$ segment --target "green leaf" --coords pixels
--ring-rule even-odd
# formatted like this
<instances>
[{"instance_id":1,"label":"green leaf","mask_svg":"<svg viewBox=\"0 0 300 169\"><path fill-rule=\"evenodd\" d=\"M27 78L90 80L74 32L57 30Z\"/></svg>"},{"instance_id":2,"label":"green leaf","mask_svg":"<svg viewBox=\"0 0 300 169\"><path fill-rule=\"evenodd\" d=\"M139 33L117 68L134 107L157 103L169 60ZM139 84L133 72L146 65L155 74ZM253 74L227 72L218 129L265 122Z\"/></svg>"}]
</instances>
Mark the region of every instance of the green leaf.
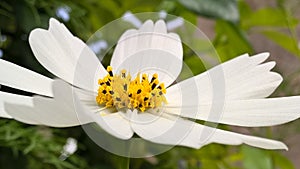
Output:
<instances>
[{"instance_id":1,"label":"green leaf","mask_svg":"<svg viewBox=\"0 0 300 169\"><path fill-rule=\"evenodd\" d=\"M275 153L274 151L273 156L275 166L280 168L281 169L295 169L295 168L292 163L292 162L281 154L279 153Z\"/></svg>"},{"instance_id":2,"label":"green leaf","mask_svg":"<svg viewBox=\"0 0 300 169\"><path fill-rule=\"evenodd\" d=\"M273 169L272 164L272 160L269 154L264 150L259 149L247 146L242 146L242 152L244 156L243 164L245 169Z\"/></svg>"},{"instance_id":3,"label":"green leaf","mask_svg":"<svg viewBox=\"0 0 300 169\"><path fill-rule=\"evenodd\" d=\"M222 60L223 61L233 58L241 54L248 53L253 53L253 49L251 45L245 35L240 28L236 25L232 23L224 21L219 20L216 24L216 37L214 40L214 45L217 50L218 53Z\"/></svg>"},{"instance_id":4,"label":"green leaf","mask_svg":"<svg viewBox=\"0 0 300 169\"><path fill-rule=\"evenodd\" d=\"M274 8L263 8L252 13L248 13L248 15L240 15L244 17L241 20L241 24L244 29L248 29L254 26L266 26L270 27L274 26L279 27L286 27L290 26L293 27L297 26L298 22L297 19L291 16L287 16L285 12L283 10Z\"/></svg>"},{"instance_id":5,"label":"green leaf","mask_svg":"<svg viewBox=\"0 0 300 169\"><path fill-rule=\"evenodd\" d=\"M226 20L232 22L238 22L239 20L239 12L237 6L237 1L235 0L225 0L227 1L221 0L178 0L178 2L188 9L200 15L216 19L221 19Z\"/></svg>"},{"instance_id":6,"label":"green leaf","mask_svg":"<svg viewBox=\"0 0 300 169\"><path fill-rule=\"evenodd\" d=\"M293 37L289 35L276 31L269 30L271 31L262 31L263 36L264 35L269 39L273 41L277 44L285 49L291 53L300 57L300 50L298 46L297 40Z\"/></svg>"}]
</instances>

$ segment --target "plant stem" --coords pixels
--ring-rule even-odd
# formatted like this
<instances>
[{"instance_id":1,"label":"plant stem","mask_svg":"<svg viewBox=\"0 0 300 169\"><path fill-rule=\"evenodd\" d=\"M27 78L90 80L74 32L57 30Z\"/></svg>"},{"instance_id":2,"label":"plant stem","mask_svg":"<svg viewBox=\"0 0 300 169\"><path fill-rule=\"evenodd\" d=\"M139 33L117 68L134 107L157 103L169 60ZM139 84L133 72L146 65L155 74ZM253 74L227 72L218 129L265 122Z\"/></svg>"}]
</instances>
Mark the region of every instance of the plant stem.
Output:
<instances>
[{"instance_id":1,"label":"plant stem","mask_svg":"<svg viewBox=\"0 0 300 169\"><path fill-rule=\"evenodd\" d=\"M120 166L117 168L122 169L129 169L130 165L130 158L128 157L120 157L119 162L120 162L118 166Z\"/></svg>"},{"instance_id":2,"label":"plant stem","mask_svg":"<svg viewBox=\"0 0 300 169\"><path fill-rule=\"evenodd\" d=\"M130 165L130 157L126 157L128 158L125 158L126 162L126 168L124 169L129 169Z\"/></svg>"}]
</instances>

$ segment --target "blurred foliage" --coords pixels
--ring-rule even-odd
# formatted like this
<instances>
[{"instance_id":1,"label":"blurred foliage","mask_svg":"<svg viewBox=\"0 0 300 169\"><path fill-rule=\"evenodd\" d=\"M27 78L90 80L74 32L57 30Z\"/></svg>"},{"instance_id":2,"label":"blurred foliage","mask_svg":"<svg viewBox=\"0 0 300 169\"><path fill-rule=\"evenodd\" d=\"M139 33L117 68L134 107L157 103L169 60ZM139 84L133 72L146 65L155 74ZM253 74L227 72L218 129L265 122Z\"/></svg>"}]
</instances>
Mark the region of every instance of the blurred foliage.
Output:
<instances>
[{"instance_id":1,"label":"blurred foliage","mask_svg":"<svg viewBox=\"0 0 300 169\"><path fill-rule=\"evenodd\" d=\"M299 20L293 14L295 6L283 0L278 0L275 7L267 7L256 10L251 9L248 3L242 0L209 0L180 0L176 1L168 0L155 0L151 1L139 0L91 0L81 1L59 0L0 0L0 49L4 59L51 77L53 76L47 71L34 59L28 43L28 35L31 30L38 27L47 28L49 17L55 17L62 21L74 34L85 41L98 29L111 21L120 17L129 10L133 13L141 12L166 11L167 13L180 16L196 25L199 17L207 17L215 21L215 36L213 43L223 62L245 52L252 54L255 52L247 37L251 33L258 33L273 41L281 47L300 58L300 51L296 31ZM11 169L17 168L32 169L50 169L54 168L61 169L80 169L87 168L91 169L120 168L119 162L125 159L109 153L103 150L90 140L80 127L64 129L57 129L40 126L30 126L12 120L0 119L0 168ZM227 146L212 144L197 150L181 147L177 147L165 153L152 158L140 159L131 159L131 168L136 169L141 168L145 169L150 168L170 169L175 168L183 169L187 168L216 169L290 169L294 168L290 161L278 151L268 151L245 146ZM58 159L68 136L78 139L79 149L64 162ZM190 50L185 47L185 61L195 74L205 71L204 67ZM66 8L69 15L69 20L58 15L58 8ZM193 39L199 46L201 50L206 50L207 42ZM8 88L2 86L1 90L24 94L30 94Z\"/></svg>"},{"instance_id":2,"label":"blurred foliage","mask_svg":"<svg viewBox=\"0 0 300 169\"><path fill-rule=\"evenodd\" d=\"M248 4L244 1L239 1L238 3L240 11L240 22L236 23L230 23L218 20L216 26L216 31L217 35L214 41L215 46L219 54L226 60L234 57L238 55L246 52L252 54L254 53L252 47L247 38L247 34L252 34L257 33L268 38L276 43L283 48L295 55L300 57L300 51L296 34L296 27L298 24L299 20L289 12L283 5L285 1L281 1L277 3L277 7L266 7L256 10L252 10Z\"/></svg>"},{"instance_id":3,"label":"blurred foliage","mask_svg":"<svg viewBox=\"0 0 300 169\"><path fill-rule=\"evenodd\" d=\"M202 0L179 0L180 3L187 8L192 11L193 11L199 15L208 17L216 19L221 19L232 22L238 22L239 20L239 14L236 0L226 0L228 1L220 0L214 0L210 1Z\"/></svg>"}]
</instances>

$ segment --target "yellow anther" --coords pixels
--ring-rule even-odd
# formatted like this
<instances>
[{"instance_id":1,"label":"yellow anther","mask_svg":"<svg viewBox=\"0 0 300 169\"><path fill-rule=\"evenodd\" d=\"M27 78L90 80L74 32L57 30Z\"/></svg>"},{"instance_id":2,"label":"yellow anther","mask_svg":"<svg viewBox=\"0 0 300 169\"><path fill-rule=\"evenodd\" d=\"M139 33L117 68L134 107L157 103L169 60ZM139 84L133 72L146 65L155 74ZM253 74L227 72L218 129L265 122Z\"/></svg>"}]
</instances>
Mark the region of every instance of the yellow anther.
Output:
<instances>
[{"instance_id":1,"label":"yellow anther","mask_svg":"<svg viewBox=\"0 0 300 169\"><path fill-rule=\"evenodd\" d=\"M148 81L148 76L145 74L143 74L142 77L142 81Z\"/></svg>"},{"instance_id":2,"label":"yellow anther","mask_svg":"<svg viewBox=\"0 0 300 169\"><path fill-rule=\"evenodd\" d=\"M126 77L126 70L124 68L121 72L121 77L124 78Z\"/></svg>"},{"instance_id":3,"label":"yellow anther","mask_svg":"<svg viewBox=\"0 0 300 169\"><path fill-rule=\"evenodd\" d=\"M166 99L164 95L167 92L163 83L159 83L158 78L158 74L153 74L150 82L147 74L142 74L142 77L140 77L140 73L138 73L135 79L131 81L131 76L129 73L127 74L126 70L122 70L119 75L113 75L112 68L113 67L109 66L107 68L108 75L103 78L98 80L99 87L98 90L98 94L96 98L96 102L100 105L104 105L107 107L126 108L133 109L137 109L142 112L150 108L155 108L167 103Z\"/></svg>"},{"instance_id":4,"label":"yellow anther","mask_svg":"<svg viewBox=\"0 0 300 169\"><path fill-rule=\"evenodd\" d=\"M110 67L109 65L107 68L107 71L111 77L113 76L112 69L111 65Z\"/></svg>"},{"instance_id":5,"label":"yellow anther","mask_svg":"<svg viewBox=\"0 0 300 169\"><path fill-rule=\"evenodd\" d=\"M154 75L153 73L153 78L157 79L158 78L158 74L156 72Z\"/></svg>"},{"instance_id":6,"label":"yellow anther","mask_svg":"<svg viewBox=\"0 0 300 169\"><path fill-rule=\"evenodd\" d=\"M107 72L108 72L112 71L112 67L110 66L107 67Z\"/></svg>"}]
</instances>

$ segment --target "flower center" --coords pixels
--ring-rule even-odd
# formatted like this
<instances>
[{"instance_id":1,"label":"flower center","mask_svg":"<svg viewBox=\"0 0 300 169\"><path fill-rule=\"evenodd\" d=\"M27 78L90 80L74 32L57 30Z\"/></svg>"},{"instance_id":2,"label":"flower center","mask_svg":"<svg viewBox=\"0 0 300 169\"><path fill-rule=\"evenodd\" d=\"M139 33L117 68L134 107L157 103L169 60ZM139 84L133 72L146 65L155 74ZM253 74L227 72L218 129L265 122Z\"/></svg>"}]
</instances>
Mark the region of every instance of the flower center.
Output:
<instances>
[{"instance_id":1,"label":"flower center","mask_svg":"<svg viewBox=\"0 0 300 169\"><path fill-rule=\"evenodd\" d=\"M112 67L108 65L107 69L108 73L103 79L99 79L98 82L99 86L98 90L98 94L96 98L96 102L100 105L104 105L108 108L113 106L119 109L123 108L136 109L140 110L142 112L150 108L155 108L167 103L167 101L164 94L166 94L166 90L163 83L159 83L158 76L155 72L152 77L150 82L147 74L142 74L142 77L140 77L140 73L138 73L134 80L131 80L131 75L124 70L122 70L120 74L114 75L113 76Z\"/></svg>"}]
</instances>

